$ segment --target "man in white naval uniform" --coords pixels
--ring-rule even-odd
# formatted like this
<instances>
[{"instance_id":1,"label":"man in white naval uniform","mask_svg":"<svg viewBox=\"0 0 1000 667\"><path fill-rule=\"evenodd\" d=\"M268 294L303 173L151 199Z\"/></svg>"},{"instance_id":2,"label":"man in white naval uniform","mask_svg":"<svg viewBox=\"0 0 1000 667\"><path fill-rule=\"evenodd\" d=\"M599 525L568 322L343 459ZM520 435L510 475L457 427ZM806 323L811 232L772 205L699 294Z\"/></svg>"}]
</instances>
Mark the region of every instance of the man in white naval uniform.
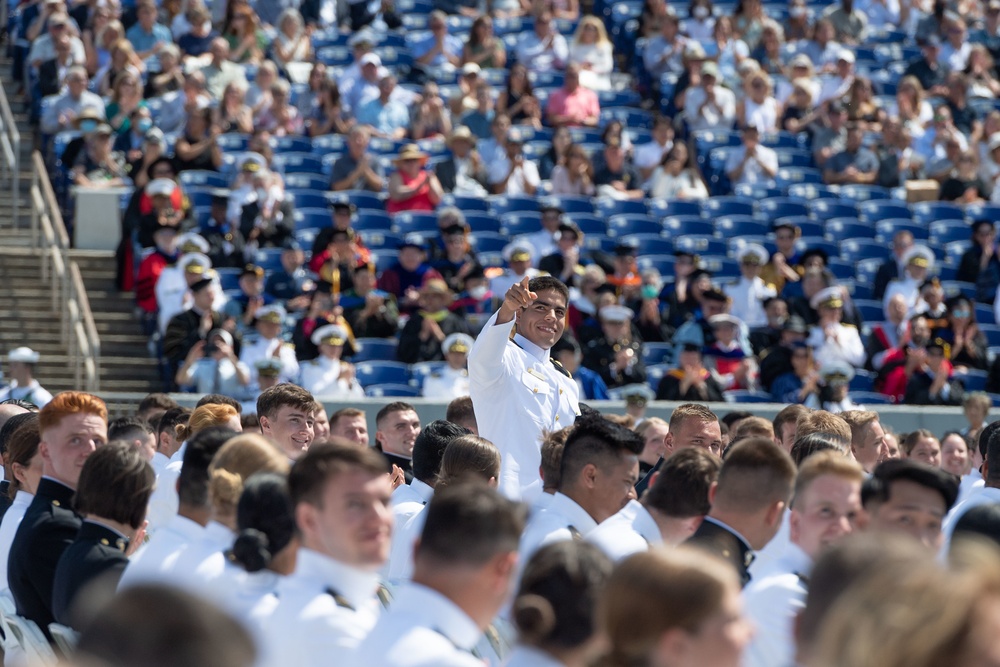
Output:
<instances>
[{"instance_id":1,"label":"man in white naval uniform","mask_svg":"<svg viewBox=\"0 0 1000 667\"><path fill-rule=\"evenodd\" d=\"M165 267L156 283L155 292L157 306L159 331L163 333L172 317L191 307L192 299L189 293L189 285L201 279L202 275L212 268L212 262L206 254L209 250L209 244L205 239L194 233L185 233L178 237L176 243L180 256L175 264ZM223 300L223 306L226 299L219 288L217 293Z\"/></svg>"},{"instance_id":2,"label":"man in white naval uniform","mask_svg":"<svg viewBox=\"0 0 1000 667\"><path fill-rule=\"evenodd\" d=\"M663 544L674 546L680 544L693 534L710 508L708 497L710 488L717 478L721 462L719 458L700 448L688 447L672 454L655 474L647 491L640 500L631 500L621 511L602 523L585 538L617 562L635 553L648 550Z\"/></svg>"},{"instance_id":3,"label":"man in white naval uniform","mask_svg":"<svg viewBox=\"0 0 1000 667\"><path fill-rule=\"evenodd\" d=\"M469 335L461 333L454 333L445 338L442 347L447 365L443 368L430 374L424 381L422 391L424 397L450 401L456 398L469 395L469 388L470 384L467 366L468 354L474 343L474 339Z\"/></svg>"},{"instance_id":4,"label":"man in white naval uniform","mask_svg":"<svg viewBox=\"0 0 1000 667\"><path fill-rule=\"evenodd\" d=\"M791 542L783 556L772 564L771 568L748 586L743 593L746 615L754 624L756 632L744 655L743 667L775 667L793 665L795 656L794 620L804 606L812 563L822 551L856 529L856 521L861 513L861 487L865 472L856 462L836 451L824 451L809 457L799 469L790 515L790 532Z\"/></svg>"},{"instance_id":5,"label":"man in white naval uniform","mask_svg":"<svg viewBox=\"0 0 1000 667\"><path fill-rule=\"evenodd\" d=\"M835 361L843 361L857 368L863 367L865 360L865 350L857 328L841 322L843 314L843 290L839 285L820 290L810 300L810 306L819 312L819 322L811 327L806 344L813 349L816 363L821 367Z\"/></svg>"},{"instance_id":6,"label":"man in white naval uniform","mask_svg":"<svg viewBox=\"0 0 1000 667\"><path fill-rule=\"evenodd\" d=\"M40 408L45 406L52 398L52 394L43 388L33 376L35 366L40 360L39 353L27 347L18 347L8 352L8 371L12 378L10 384L0 390L0 400L7 400L14 399L27 401L32 403Z\"/></svg>"},{"instance_id":7,"label":"man in white naval uniform","mask_svg":"<svg viewBox=\"0 0 1000 667\"><path fill-rule=\"evenodd\" d=\"M724 291L731 300L730 314L742 320L750 328L767 325L767 318L763 305L764 300L774 297L777 293L774 285L767 284L760 276L762 269L768 262L769 254L765 248L755 243L749 243L738 251L737 256L740 266L741 278L737 281L724 287Z\"/></svg>"},{"instance_id":8,"label":"man in white naval uniform","mask_svg":"<svg viewBox=\"0 0 1000 667\"><path fill-rule=\"evenodd\" d=\"M344 399L349 398L364 398L364 391L356 378L353 364L341 360L344 344L348 337L347 332L341 325L329 324L316 329L311 336L311 342L318 347L320 354L317 358L302 364L299 384L308 391L318 398Z\"/></svg>"},{"instance_id":9,"label":"man in white naval uniform","mask_svg":"<svg viewBox=\"0 0 1000 667\"><path fill-rule=\"evenodd\" d=\"M497 446L502 456L500 491L509 497L529 501L541 493L540 464L540 444L544 430L554 431L572 424L579 413L579 387L562 367L554 364L548 353L564 332L569 289L557 279L546 275L530 280L526 278L510 287L499 310L486 324L475 343L469 357L470 391L480 435Z\"/></svg>"},{"instance_id":10,"label":"man in white naval uniform","mask_svg":"<svg viewBox=\"0 0 1000 667\"><path fill-rule=\"evenodd\" d=\"M889 282L883 300L883 308L888 318L888 302L898 293L904 297L907 307L907 319L927 307L921 295L921 286L934 266L934 252L924 245L915 245L903 255L904 275Z\"/></svg>"},{"instance_id":11,"label":"man in white naval uniform","mask_svg":"<svg viewBox=\"0 0 1000 667\"><path fill-rule=\"evenodd\" d=\"M539 548L555 541L586 538L597 526L621 510L630 500L635 499L635 484L638 480L638 457L645 445L644 439L633 431L613 423L597 414L588 414L577 419L565 443L560 466L561 474L556 493L546 507L532 516L521 539L521 563L525 564Z\"/></svg>"},{"instance_id":12,"label":"man in white naval uniform","mask_svg":"<svg viewBox=\"0 0 1000 667\"><path fill-rule=\"evenodd\" d=\"M393 524L389 501L392 490L385 459L376 451L341 442L317 444L296 461L289 475L289 484L301 546L295 572L286 579L279 594L279 603L265 627L263 664L313 667L351 664L355 649L376 623L380 610L377 573L388 557Z\"/></svg>"},{"instance_id":13,"label":"man in white naval uniform","mask_svg":"<svg viewBox=\"0 0 1000 667\"><path fill-rule=\"evenodd\" d=\"M442 490L426 508L427 519L415 552L412 583L400 587L394 594L393 603L361 644L348 667L483 667L484 661L471 652L508 597L517 567L518 539L524 526L525 506L506 499L482 484L460 483Z\"/></svg>"},{"instance_id":14,"label":"man in white naval uniform","mask_svg":"<svg viewBox=\"0 0 1000 667\"><path fill-rule=\"evenodd\" d=\"M282 370L280 377L282 381L292 382L298 379L300 369L293 347L284 343L281 335L286 312L280 305L269 305L261 308L257 311L255 324L258 336L255 340L243 344L240 359L251 371L251 383L255 382L257 378L256 362L267 357L275 357L281 360Z\"/></svg>"}]
</instances>

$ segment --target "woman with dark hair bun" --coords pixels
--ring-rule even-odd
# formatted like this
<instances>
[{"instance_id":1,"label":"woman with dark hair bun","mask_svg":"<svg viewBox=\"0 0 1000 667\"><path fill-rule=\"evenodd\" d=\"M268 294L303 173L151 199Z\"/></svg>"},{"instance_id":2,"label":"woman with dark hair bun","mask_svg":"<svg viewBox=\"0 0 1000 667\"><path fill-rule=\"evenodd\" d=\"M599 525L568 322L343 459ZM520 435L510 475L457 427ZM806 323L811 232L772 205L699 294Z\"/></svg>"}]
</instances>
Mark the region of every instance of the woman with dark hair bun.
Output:
<instances>
[{"instance_id":1,"label":"woman with dark hair bun","mask_svg":"<svg viewBox=\"0 0 1000 667\"><path fill-rule=\"evenodd\" d=\"M506 667L579 667L592 664L601 653L596 630L596 614L597 602L610 575L613 565L610 559L595 546L584 542L563 541L548 545L537 551L527 565L521 580L521 585L512 607L512 619L518 630L519 642L506 663Z\"/></svg>"}]
</instances>

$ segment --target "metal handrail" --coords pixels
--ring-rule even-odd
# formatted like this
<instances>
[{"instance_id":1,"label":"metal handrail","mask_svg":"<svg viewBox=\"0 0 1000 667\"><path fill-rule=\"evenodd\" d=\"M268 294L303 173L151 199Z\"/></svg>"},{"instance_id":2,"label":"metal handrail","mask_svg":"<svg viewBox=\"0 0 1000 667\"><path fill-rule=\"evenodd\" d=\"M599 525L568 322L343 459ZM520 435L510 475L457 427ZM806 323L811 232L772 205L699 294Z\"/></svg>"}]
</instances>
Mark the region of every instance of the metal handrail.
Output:
<instances>
[{"instance_id":1,"label":"metal handrail","mask_svg":"<svg viewBox=\"0 0 1000 667\"><path fill-rule=\"evenodd\" d=\"M60 341L67 349L76 387L93 392L100 390L100 341L79 267L69 256L70 247L69 236L64 224L60 208L51 185L42 155L36 150L32 156L32 180L30 189L32 245L41 256L42 280L51 287L52 310L60 315ZM0 101L0 118L4 113Z\"/></svg>"},{"instance_id":2,"label":"metal handrail","mask_svg":"<svg viewBox=\"0 0 1000 667\"><path fill-rule=\"evenodd\" d=\"M0 151L4 157L0 164L0 177L11 184L11 190L13 198L13 223L16 228L19 221L20 189L20 157L21 143L19 131L4 89L0 85ZM4 6L2 15L6 16L6 7ZM1 25L7 25L4 21Z\"/></svg>"}]
</instances>

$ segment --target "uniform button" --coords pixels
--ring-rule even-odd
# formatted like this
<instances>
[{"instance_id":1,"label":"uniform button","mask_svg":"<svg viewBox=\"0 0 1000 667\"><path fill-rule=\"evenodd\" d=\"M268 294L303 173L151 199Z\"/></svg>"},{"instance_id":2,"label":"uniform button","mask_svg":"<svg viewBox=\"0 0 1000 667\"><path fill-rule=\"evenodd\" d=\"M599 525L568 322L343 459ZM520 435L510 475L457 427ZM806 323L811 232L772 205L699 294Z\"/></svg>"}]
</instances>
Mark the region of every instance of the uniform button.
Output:
<instances>
[{"instance_id":1,"label":"uniform button","mask_svg":"<svg viewBox=\"0 0 1000 667\"><path fill-rule=\"evenodd\" d=\"M106 538L102 538L100 541L101 544L105 546L109 546L110 544L109 540Z\"/></svg>"},{"instance_id":2,"label":"uniform button","mask_svg":"<svg viewBox=\"0 0 1000 667\"><path fill-rule=\"evenodd\" d=\"M560 396L561 395L563 394L563 390L561 388L559 391Z\"/></svg>"},{"instance_id":3,"label":"uniform button","mask_svg":"<svg viewBox=\"0 0 1000 667\"><path fill-rule=\"evenodd\" d=\"M537 393L538 391L537 387L536 389L535 387L533 390L534 393Z\"/></svg>"},{"instance_id":4,"label":"uniform button","mask_svg":"<svg viewBox=\"0 0 1000 667\"><path fill-rule=\"evenodd\" d=\"M61 507L61 503L57 500L53 500L52 503L53 506L57 507Z\"/></svg>"},{"instance_id":5,"label":"uniform button","mask_svg":"<svg viewBox=\"0 0 1000 667\"><path fill-rule=\"evenodd\" d=\"M557 415L555 418L555 420L557 423L560 419L561 418Z\"/></svg>"}]
</instances>

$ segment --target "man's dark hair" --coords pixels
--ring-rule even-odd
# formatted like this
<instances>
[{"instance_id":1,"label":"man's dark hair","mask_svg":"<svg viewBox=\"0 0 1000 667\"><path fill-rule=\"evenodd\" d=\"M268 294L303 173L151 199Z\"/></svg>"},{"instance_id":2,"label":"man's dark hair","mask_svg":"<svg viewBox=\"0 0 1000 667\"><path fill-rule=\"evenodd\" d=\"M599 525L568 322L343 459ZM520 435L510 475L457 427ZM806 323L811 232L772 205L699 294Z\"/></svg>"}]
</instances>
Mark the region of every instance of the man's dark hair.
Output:
<instances>
[{"instance_id":1,"label":"man's dark hair","mask_svg":"<svg viewBox=\"0 0 1000 667\"><path fill-rule=\"evenodd\" d=\"M961 538L970 537L987 538L1000 547L1000 505L993 503L989 503L973 507L963 513L954 526L951 543L956 544Z\"/></svg>"},{"instance_id":2,"label":"man's dark hair","mask_svg":"<svg viewBox=\"0 0 1000 667\"><path fill-rule=\"evenodd\" d=\"M7 446L7 442L19 427L32 419L32 417L37 418L37 412L24 412L12 416L7 419L0 428L0 454L6 454Z\"/></svg>"},{"instance_id":3,"label":"man's dark hair","mask_svg":"<svg viewBox=\"0 0 1000 667\"><path fill-rule=\"evenodd\" d=\"M557 292L566 300L568 306L569 292L568 287L561 281L557 278L546 275L530 279L528 286L528 290L535 293L545 290L553 290Z\"/></svg>"},{"instance_id":4,"label":"man's dark hair","mask_svg":"<svg viewBox=\"0 0 1000 667\"><path fill-rule=\"evenodd\" d=\"M204 600L173 587L154 585L142 585L128 588L100 607L97 613L85 623L76 648L82 664L99 664L105 667L134 667L141 664L150 667L250 667L255 664L257 654L254 642L242 624Z\"/></svg>"},{"instance_id":5,"label":"man's dark hair","mask_svg":"<svg viewBox=\"0 0 1000 667\"><path fill-rule=\"evenodd\" d=\"M155 484L156 475L151 465L138 450L123 442L112 442L99 448L88 457L82 468L74 500L75 510L82 515L91 515L114 521L138 529L145 520L147 505Z\"/></svg>"},{"instance_id":6,"label":"man's dark hair","mask_svg":"<svg viewBox=\"0 0 1000 667\"><path fill-rule=\"evenodd\" d=\"M797 423L799 417L804 413L808 412L808 408L800 404L790 404L779 411L772 421L772 425L775 437L780 439L782 436L783 428L786 423Z\"/></svg>"},{"instance_id":7,"label":"man's dark hair","mask_svg":"<svg viewBox=\"0 0 1000 667\"><path fill-rule=\"evenodd\" d=\"M315 399L310 392L299 386L289 383L281 383L263 391L258 398L256 404L256 410L258 417L266 417L270 420L276 418L277 414L282 407L289 406L296 410L300 410L305 413L310 414L314 411Z\"/></svg>"},{"instance_id":8,"label":"man's dark hair","mask_svg":"<svg viewBox=\"0 0 1000 667\"><path fill-rule=\"evenodd\" d=\"M183 459L183 465L178 480L178 495L180 504L192 507L203 508L209 505L208 489L209 485L209 466L216 453L228 440L239 435L236 431L220 426L206 428L200 431L187 441Z\"/></svg>"},{"instance_id":9,"label":"man's dark hair","mask_svg":"<svg viewBox=\"0 0 1000 667\"><path fill-rule=\"evenodd\" d=\"M242 413L242 406L239 401L232 397L220 394L206 394L196 403L196 408L211 404L222 405L228 405L234 408L238 413Z\"/></svg>"},{"instance_id":10,"label":"man's dark hair","mask_svg":"<svg viewBox=\"0 0 1000 667\"><path fill-rule=\"evenodd\" d=\"M754 416L750 411L730 411L720 418L720 423L725 425L728 429L732 430L734 424L739 421Z\"/></svg>"},{"instance_id":11,"label":"man's dark hair","mask_svg":"<svg viewBox=\"0 0 1000 667\"><path fill-rule=\"evenodd\" d=\"M442 420L436 420L424 427L415 439L412 454L412 470L414 478L432 486L441 466L441 461L448 444L453 440L464 435L470 435L471 431L450 421Z\"/></svg>"},{"instance_id":12,"label":"man's dark hair","mask_svg":"<svg viewBox=\"0 0 1000 667\"><path fill-rule=\"evenodd\" d=\"M795 466L790 456L770 438L754 437L743 440L730 448L719 472L715 501L716 505L749 512L761 509L778 500L788 502L791 498L796 472Z\"/></svg>"},{"instance_id":13,"label":"man's dark hair","mask_svg":"<svg viewBox=\"0 0 1000 667\"><path fill-rule=\"evenodd\" d=\"M147 394L139 403L136 410L137 415L142 414L149 410L167 410L179 407L179 404L166 393L158 392Z\"/></svg>"},{"instance_id":14,"label":"man's dark hair","mask_svg":"<svg viewBox=\"0 0 1000 667\"><path fill-rule=\"evenodd\" d=\"M331 429L335 427L340 418L360 417L365 418L365 412L357 408L347 407L336 411L329 416L329 420Z\"/></svg>"},{"instance_id":15,"label":"man's dark hair","mask_svg":"<svg viewBox=\"0 0 1000 667\"><path fill-rule=\"evenodd\" d=\"M173 435L176 431L176 424L187 423L191 413L190 409L182 407L168 409L161 417L157 424L156 429L157 434L167 431Z\"/></svg>"},{"instance_id":16,"label":"man's dark hair","mask_svg":"<svg viewBox=\"0 0 1000 667\"><path fill-rule=\"evenodd\" d=\"M476 420L472 401L470 396L463 396L453 399L449 404L446 411L446 420L457 424L465 423Z\"/></svg>"},{"instance_id":17,"label":"man's dark hair","mask_svg":"<svg viewBox=\"0 0 1000 667\"><path fill-rule=\"evenodd\" d=\"M296 528L294 513L286 476L274 473L256 473L246 481L237 506L237 518L238 534L232 547L227 553L228 558L250 572L257 572L266 568L276 554L285 549L295 536Z\"/></svg>"},{"instance_id":18,"label":"man's dark hair","mask_svg":"<svg viewBox=\"0 0 1000 667\"><path fill-rule=\"evenodd\" d=\"M689 518L708 514L710 508L709 489L717 479L722 462L706 450L698 447L687 447L676 452L663 462L654 481L642 498L642 503L646 506L660 511L672 518Z\"/></svg>"},{"instance_id":19,"label":"man's dark hair","mask_svg":"<svg viewBox=\"0 0 1000 667\"><path fill-rule=\"evenodd\" d=\"M11 398L0 402L0 405L15 405L31 412L38 412L40 408L35 404L27 400Z\"/></svg>"},{"instance_id":20,"label":"man's dark hair","mask_svg":"<svg viewBox=\"0 0 1000 667\"><path fill-rule=\"evenodd\" d=\"M112 421L108 426L108 442L118 440L132 443L131 442L142 437L156 433L151 425L146 420L136 417L121 417Z\"/></svg>"},{"instance_id":21,"label":"man's dark hair","mask_svg":"<svg viewBox=\"0 0 1000 667\"><path fill-rule=\"evenodd\" d=\"M608 471L620 462L623 456L629 454L639 455L645 447L644 439L633 431L599 416L586 415L577 418L564 446L560 469L560 490L576 483L585 466L592 464L604 471Z\"/></svg>"},{"instance_id":22,"label":"man's dark hair","mask_svg":"<svg viewBox=\"0 0 1000 667\"><path fill-rule=\"evenodd\" d=\"M982 429L977 445L981 456L986 460L988 459L989 442L995 432L1000 432L1000 420L998 420L985 425Z\"/></svg>"},{"instance_id":23,"label":"man's dark hair","mask_svg":"<svg viewBox=\"0 0 1000 667\"><path fill-rule=\"evenodd\" d=\"M482 566L497 555L517 551L526 520L527 507L503 497L493 489L480 482L459 482L446 488L435 494L427 508L426 520L415 556L416 561L427 559L440 565L461 565Z\"/></svg>"},{"instance_id":24,"label":"man's dark hair","mask_svg":"<svg viewBox=\"0 0 1000 667\"><path fill-rule=\"evenodd\" d=\"M304 502L317 507L322 506L322 496L329 479L348 470L360 470L375 475L383 475L390 466L381 452L368 448L359 448L356 444L337 437L332 437L326 442L314 444L293 465L289 475L289 491L294 506Z\"/></svg>"},{"instance_id":25,"label":"man's dark hair","mask_svg":"<svg viewBox=\"0 0 1000 667\"><path fill-rule=\"evenodd\" d=\"M402 401L396 401L387 404L376 413L376 427L390 414L403 411L416 411L414 407L410 404Z\"/></svg>"},{"instance_id":26,"label":"man's dark hair","mask_svg":"<svg viewBox=\"0 0 1000 667\"><path fill-rule=\"evenodd\" d=\"M933 490L939 493L945 503L945 512L949 511L957 499L959 487L958 477L951 473L912 459L897 459L883 462L876 467L871 476L863 484L861 494L862 505L867 509L872 505L882 504L890 500L892 483L899 481L908 481Z\"/></svg>"},{"instance_id":27,"label":"man's dark hair","mask_svg":"<svg viewBox=\"0 0 1000 667\"><path fill-rule=\"evenodd\" d=\"M791 448L790 454L796 466L800 467L803 462L812 455L825 450L833 450L845 454L849 449L839 437L825 433L812 433L796 439Z\"/></svg>"}]
</instances>

